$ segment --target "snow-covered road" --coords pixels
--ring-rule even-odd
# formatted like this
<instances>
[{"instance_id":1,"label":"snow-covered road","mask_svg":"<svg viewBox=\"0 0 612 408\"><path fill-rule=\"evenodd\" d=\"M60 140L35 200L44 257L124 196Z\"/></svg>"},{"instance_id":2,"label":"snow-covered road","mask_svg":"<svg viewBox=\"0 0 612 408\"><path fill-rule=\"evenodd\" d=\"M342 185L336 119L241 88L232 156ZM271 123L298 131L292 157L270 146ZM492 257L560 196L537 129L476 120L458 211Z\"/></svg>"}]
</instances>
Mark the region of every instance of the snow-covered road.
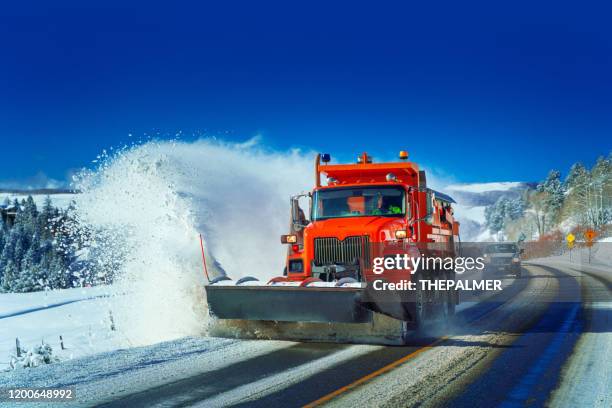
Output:
<instances>
[{"instance_id":1,"label":"snow-covered road","mask_svg":"<svg viewBox=\"0 0 612 408\"><path fill-rule=\"evenodd\" d=\"M33 369L0 374L0 386L75 386L77 391L76 406L219 406L238 405L261 406L301 406L314 402L342 406L412 406L418 404L434 406L516 406L531 400L535 405L570 406L611 406L612 376L608 357L612 342L610 289L612 270L601 266L591 267L552 260L525 265L525 278L517 279L501 298L461 308L449 336L442 338L417 338L407 347L302 343L278 341L247 341L194 337L148 346L111 351Z\"/></svg>"}]
</instances>

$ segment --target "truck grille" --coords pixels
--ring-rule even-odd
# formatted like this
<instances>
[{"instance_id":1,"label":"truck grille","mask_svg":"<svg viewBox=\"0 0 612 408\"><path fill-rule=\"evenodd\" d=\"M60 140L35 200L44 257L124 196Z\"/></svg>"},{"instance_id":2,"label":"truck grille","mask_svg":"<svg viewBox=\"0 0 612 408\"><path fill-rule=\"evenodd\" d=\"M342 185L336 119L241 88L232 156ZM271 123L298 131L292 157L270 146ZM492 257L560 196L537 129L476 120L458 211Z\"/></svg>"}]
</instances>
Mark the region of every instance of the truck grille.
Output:
<instances>
[{"instance_id":1,"label":"truck grille","mask_svg":"<svg viewBox=\"0 0 612 408\"><path fill-rule=\"evenodd\" d=\"M346 264L351 263L356 259L361 260L364 266L369 268L371 259L370 242L368 236L351 236L346 238L342 241L334 237L314 238L314 260L316 265L339 264Z\"/></svg>"}]
</instances>

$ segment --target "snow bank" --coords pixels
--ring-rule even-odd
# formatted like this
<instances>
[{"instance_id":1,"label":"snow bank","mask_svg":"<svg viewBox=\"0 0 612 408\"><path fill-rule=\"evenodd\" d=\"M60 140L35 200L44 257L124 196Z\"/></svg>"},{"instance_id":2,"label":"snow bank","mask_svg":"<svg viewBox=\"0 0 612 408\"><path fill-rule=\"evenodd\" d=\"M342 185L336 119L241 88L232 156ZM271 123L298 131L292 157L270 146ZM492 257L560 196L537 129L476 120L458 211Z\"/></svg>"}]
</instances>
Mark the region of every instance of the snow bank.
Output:
<instances>
[{"instance_id":1,"label":"snow bank","mask_svg":"<svg viewBox=\"0 0 612 408\"><path fill-rule=\"evenodd\" d=\"M612 243L605 240L601 240L593 245L590 249L587 247L574 248L571 252L565 248L562 254L545 258L539 258L536 260L544 259L557 262L566 262L567 264L582 265L587 265L595 267L603 267L608 269L612 268Z\"/></svg>"},{"instance_id":2,"label":"snow bank","mask_svg":"<svg viewBox=\"0 0 612 408\"><path fill-rule=\"evenodd\" d=\"M65 360L105 351L115 350L128 342L121 332L110 331L110 322L109 311L112 305L107 294L112 291L113 287L98 287L96 288L81 288L29 293L0 293L0 371L8 368L12 355L16 354L16 337L20 340L21 347L28 350L35 348L43 342L49 344L53 350L53 355ZM63 351L59 336L62 336L65 348Z\"/></svg>"},{"instance_id":3,"label":"snow bank","mask_svg":"<svg viewBox=\"0 0 612 408\"><path fill-rule=\"evenodd\" d=\"M21 349L21 352L19 356L13 356L9 365L13 369L34 368L44 364L51 364L60 361L53 353L53 349L48 343L43 343L34 347L30 350L25 349Z\"/></svg>"}]
</instances>

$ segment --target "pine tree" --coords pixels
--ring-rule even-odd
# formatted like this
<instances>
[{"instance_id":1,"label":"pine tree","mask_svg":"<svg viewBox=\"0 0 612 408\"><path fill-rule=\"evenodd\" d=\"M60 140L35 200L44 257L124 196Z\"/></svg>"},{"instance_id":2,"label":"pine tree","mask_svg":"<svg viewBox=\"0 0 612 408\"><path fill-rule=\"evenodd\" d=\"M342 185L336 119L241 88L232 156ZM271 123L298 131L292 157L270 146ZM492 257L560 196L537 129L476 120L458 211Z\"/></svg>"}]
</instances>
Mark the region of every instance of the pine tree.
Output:
<instances>
[{"instance_id":1,"label":"pine tree","mask_svg":"<svg viewBox=\"0 0 612 408\"><path fill-rule=\"evenodd\" d=\"M612 164L610 160L601 156L597 161L591 172L592 188L592 220L593 226L598 227L606 223L607 210L610 206L612 182Z\"/></svg>"},{"instance_id":2,"label":"pine tree","mask_svg":"<svg viewBox=\"0 0 612 408\"><path fill-rule=\"evenodd\" d=\"M567 193L567 198L563 210L564 216L583 226L588 226L597 228L610 222L610 214L612 210L612 156L607 158L600 157L593 168L590 172L580 163L575 164L571 169L565 182Z\"/></svg>"},{"instance_id":3,"label":"pine tree","mask_svg":"<svg viewBox=\"0 0 612 408\"><path fill-rule=\"evenodd\" d=\"M522 217L524 213L525 209L525 203L522 197L516 197L518 198L509 199L506 201L504 209L504 216L510 220L514 221Z\"/></svg>"},{"instance_id":4,"label":"pine tree","mask_svg":"<svg viewBox=\"0 0 612 408\"><path fill-rule=\"evenodd\" d=\"M15 243L14 247L12 260L18 270L20 270L22 261L23 260L29 245L28 244L27 239L20 224L12 229L10 239Z\"/></svg>"},{"instance_id":5,"label":"pine tree","mask_svg":"<svg viewBox=\"0 0 612 408\"><path fill-rule=\"evenodd\" d=\"M3 290L7 292L11 292L16 285L18 277L18 270L16 266L12 260L9 260L4 268L4 273L2 282L1 282Z\"/></svg>"},{"instance_id":6,"label":"pine tree","mask_svg":"<svg viewBox=\"0 0 612 408\"><path fill-rule=\"evenodd\" d=\"M50 225L53 221L54 215L54 208L53 208L51 199L48 195L44 201L43 207L38 217L37 224L37 229L40 235L43 240L51 239L52 237Z\"/></svg>"},{"instance_id":7,"label":"pine tree","mask_svg":"<svg viewBox=\"0 0 612 408\"><path fill-rule=\"evenodd\" d=\"M72 287L86 284L91 285L112 283L115 271L119 269L122 260L127 254L123 253L125 247L119 242L104 239L104 231L93 231L82 227L73 217L71 207L61 211L53 207L50 197L46 198L39 211L32 196L20 201L14 200L16 215L13 223L0 225L0 291L31 291ZM77 255L81 249L93 236L100 236L99 241L105 246L112 246L117 257L104 263L96 262L95 248L91 250L88 256Z\"/></svg>"},{"instance_id":8,"label":"pine tree","mask_svg":"<svg viewBox=\"0 0 612 408\"><path fill-rule=\"evenodd\" d=\"M544 209L550 222L558 221L558 216L563 204L565 197L565 191L563 183L561 181L561 176L559 171L551 170L545 180L539 184L536 189L538 192L543 194Z\"/></svg>"},{"instance_id":9,"label":"pine tree","mask_svg":"<svg viewBox=\"0 0 612 408\"><path fill-rule=\"evenodd\" d=\"M4 269L5 265L2 255L6 241L5 235L6 235L3 223L3 222L0 218L0 293L2 290L2 283L5 271Z\"/></svg>"},{"instance_id":10,"label":"pine tree","mask_svg":"<svg viewBox=\"0 0 612 408\"><path fill-rule=\"evenodd\" d=\"M581 162L578 162L572 165L564 182L564 187L566 191L571 192L572 188L580 184L581 180L583 180L586 174L587 174L587 170Z\"/></svg>"}]
</instances>

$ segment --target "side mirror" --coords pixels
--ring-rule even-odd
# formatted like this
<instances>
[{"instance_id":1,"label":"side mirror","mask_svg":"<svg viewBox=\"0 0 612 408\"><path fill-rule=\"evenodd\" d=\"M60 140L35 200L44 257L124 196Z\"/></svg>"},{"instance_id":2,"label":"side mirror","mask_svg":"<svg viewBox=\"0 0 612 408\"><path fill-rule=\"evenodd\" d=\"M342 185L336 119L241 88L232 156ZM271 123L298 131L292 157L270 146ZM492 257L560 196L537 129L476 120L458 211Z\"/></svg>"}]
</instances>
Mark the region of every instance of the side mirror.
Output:
<instances>
[{"instance_id":1,"label":"side mirror","mask_svg":"<svg viewBox=\"0 0 612 408\"><path fill-rule=\"evenodd\" d=\"M521 248L519 252L521 254L523 254L525 250L523 249L525 248Z\"/></svg>"},{"instance_id":2,"label":"side mirror","mask_svg":"<svg viewBox=\"0 0 612 408\"><path fill-rule=\"evenodd\" d=\"M308 222L303 211L299 205L299 198L304 196L308 196L307 194L304 194L291 197L291 211L293 228L295 231L299 231L303 229L308 223Z\"/></svg>"}]
</instances>

